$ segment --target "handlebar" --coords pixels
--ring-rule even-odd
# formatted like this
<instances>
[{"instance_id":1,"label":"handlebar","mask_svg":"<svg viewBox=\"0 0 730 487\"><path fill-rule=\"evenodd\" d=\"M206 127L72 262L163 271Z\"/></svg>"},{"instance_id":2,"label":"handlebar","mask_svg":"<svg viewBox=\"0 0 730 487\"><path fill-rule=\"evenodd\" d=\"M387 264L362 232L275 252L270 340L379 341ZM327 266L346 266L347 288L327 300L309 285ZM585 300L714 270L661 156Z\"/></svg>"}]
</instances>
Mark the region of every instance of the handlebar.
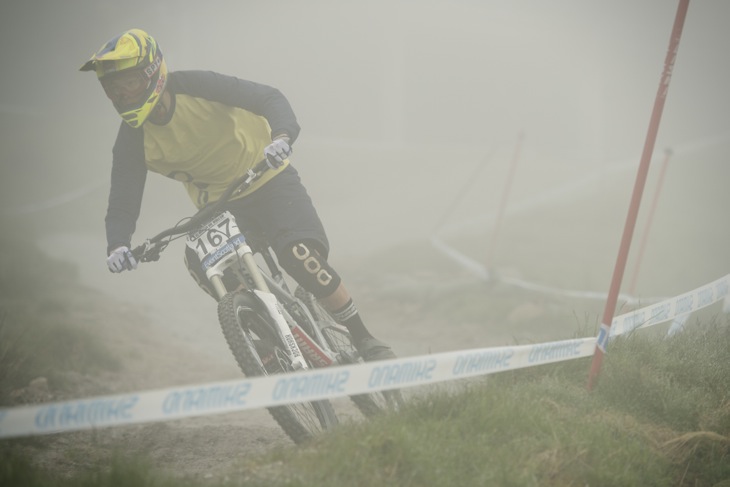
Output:
<instances>
[{"instance_id":1,"label":"handlebar","mask_svg":"<svg viewBox=\"0 0 730 487\"><path fill-rule=\"evenodd\" d=\"M270 168L265 158L228 186L218 200L203 207L185 223L176 225L157 234L132 250L133 256L139 261L145 262L159 259L160 253L168 244L160 245L164 238L185 234L198 227L206 219L212 216L222 208L232 197L245 191Z\"/></svg>"}]
</instances>

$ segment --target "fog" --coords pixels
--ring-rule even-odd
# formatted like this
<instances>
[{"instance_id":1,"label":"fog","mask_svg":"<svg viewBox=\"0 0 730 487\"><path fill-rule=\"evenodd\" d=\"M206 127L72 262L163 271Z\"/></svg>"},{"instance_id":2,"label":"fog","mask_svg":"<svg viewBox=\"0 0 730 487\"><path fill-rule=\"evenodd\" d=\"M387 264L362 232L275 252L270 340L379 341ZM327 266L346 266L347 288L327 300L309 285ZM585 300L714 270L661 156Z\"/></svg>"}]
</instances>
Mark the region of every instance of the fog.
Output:
<instances>
[{"instance_id":1,"label":"fog","mask_svg":"<svg viewBox=\"0 0 730 487\"><path fill-rule=\"evenodd\" d=\"M303 128L292 159L304 178L330 234L334 258L344 260L400 242L426 242L435 225L480 163L487 167L450 221L451 234L488 232L489 217L497 207L518 134L525 135L511 202L516 203L598 173L592 184L601 185L616 168L624 177L609 205L623 217L642 150L678 3L666 0L450 1L211 1L169 0L112 2L103 0L31 1L3 3L0 9L0 114L2 121L2 170L0 204L12 217L5 231L16 231L31 218L41 222L47 248L78 263L87 262L86 279L100 286L121 286L104 274L104 216L113 143L120 120L92 75L77 70L108 38L135 26L146 30L158 40L171 70L196 69L214 70L278 87L288 97ZM658 155L667 147L675 149L678 173L699 181L727 181L730 120L729 76L730 4L724 0L691 1L656 146ZM181 186L150 174L136 240L157 232L193 210ZM730 206L729 192L721 188L704 199L692 219L692 232L713 229L711 237L730 244L726 211ZM703 256L718 275L707 274L707 282L728 271L728 253ZM53 240L49 235L76 234L76 240ZM605 229L618 242L621 226ZM687 193L666 198L698 202ZM706 221L700 212L709 205L714 216ZM181 268L178 256L164 269ZM63 246L73 241L78 253Z\"/></svg>"}]
</instances>

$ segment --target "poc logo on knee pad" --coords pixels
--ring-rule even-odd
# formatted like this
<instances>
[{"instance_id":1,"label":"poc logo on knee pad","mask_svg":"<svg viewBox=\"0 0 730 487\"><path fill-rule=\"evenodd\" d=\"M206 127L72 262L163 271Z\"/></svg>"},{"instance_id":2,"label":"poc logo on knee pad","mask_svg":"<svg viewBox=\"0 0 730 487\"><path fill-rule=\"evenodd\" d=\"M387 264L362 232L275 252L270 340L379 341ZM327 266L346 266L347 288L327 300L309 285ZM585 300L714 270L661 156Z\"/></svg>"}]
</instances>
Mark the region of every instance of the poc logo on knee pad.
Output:
<instances>
[{"instance_id":1,"label":"poc logo on knee pad","mask_svg":"<svg viewBox=\"0 0 730 487\"><path fill-rule=\"evenodd\" d=\"M292 250L294 257L301 262L308 273L316 277L318 283L322 286L327 286L332 282L333 277L327 270L323 268L321 263L303 243L299 243L292 248Z\"/></svg>"}]
</instances>

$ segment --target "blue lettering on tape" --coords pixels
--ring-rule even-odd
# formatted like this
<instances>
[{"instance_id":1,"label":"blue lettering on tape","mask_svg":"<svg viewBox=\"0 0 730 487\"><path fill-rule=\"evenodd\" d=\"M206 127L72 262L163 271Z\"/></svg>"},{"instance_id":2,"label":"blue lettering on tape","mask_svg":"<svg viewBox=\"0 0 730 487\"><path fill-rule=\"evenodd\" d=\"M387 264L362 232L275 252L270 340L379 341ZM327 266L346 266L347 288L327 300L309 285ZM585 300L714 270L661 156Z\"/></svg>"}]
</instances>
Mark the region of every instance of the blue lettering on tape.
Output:
<instances>
[{"instance_id":1,"label":"blue lettering on tape","mask_svg":"<svg viewBox=\"0 0 730 487\"><path fill-rule=\"evenodd\" d=\"M671 308L671 303L667 302L656 305L650 309L650 321L656 324L665 321L669 320L669 315Z\"/></svg>"},{"instance_id":2,"label":"blue lettering on tape","mask_svg":"<svg viewBox=\"0 0 730 487\"><path fill-rule=\"evenodd\" d=\"M225 386L213 386L182 390L170 392L163 400L162 408L164 414L169 415L192 412L199 412L211 410L234 408L240 407L246 405L246 399L250 392L251 386L250 382L244 382L235 385Z\"/></svg>"},{"instance_id":3,"label":"blue lettering on tape","mask_svg":"<svg viewBox=\"0 0 730 487\"><path fill-rule=\"evenodd\" d=\"M699 309L713 303L714 299L714 293L712 288L706 288L698 291L698 303L697 305Z\"/></svg>"},{"instance_id":4,"label":"blue lettering on tape","mask_svg":"<svg viewBox=\"0 0 730 487\"><path fill-rule=\"evenodd\" d=\"M295 374L289 377L285 377L279 380L275 385L272 394L272 399L276 401L291 400L304 400L310 397L314 396L336 394L341 394L345 392L345 386L349 379L350 375L348 371L339 371L337 372L324 372L319 374L298 376Z\"/></svg>"},{"instance_id":5,"label":"blue lettering on tape","mask_svg":"<svg viewBox=\"0 0 730 487\"><path fill-rule=\"evenodd\" d=\"M643 325L645 321L644 311L642 310L630 314L624 318L623 326L626 331L630 331Z\"/></svg>"},{"instance_id":6,"label":"blue lettering on tape","mask_svg":"<svg viewBox=\"0 0 730 487\"><path fill-rule=\"evenodd\" d=\"M459 355L452 370L453 376L478 373L492 370L509 368L509 361L515 353L511 348L507 350L495 350Z\"/></svg>"},{"instance_id":7,"label":"blue lettering on tape","mask_svg":"<svg viewBox=\"0 0 730 487\"><path fill-rule=\"evenodd\" d=\"M676 303L675 314L678 315L684 314L693 311L693 307L694 297L693 295L690 295L677 299Z\"/></svg>"},{"instance_id":8,"label":"blue lettering on tape","mask_svg":"<svg viewBox=\"0 0 730 487\"><path fill-rule=\"evenodd\" d=\"M56 404L41 408L36 415L35 420L36 427L41 430L87 425L92 426L125 422L133 418L132 410L140 398L136 395L117 398L104 398Z\"/></svg>"},{"instance_id":9,"label":"blue lettering on tape","mask_svg":"<svg viewBox=\"0 0 730 487\"><path fill-rule=\"evenodd\" d=\"M528 358L528 363L533 363L546 362L565 359L569 359L580 354L580 347L583 340L570 340L572 341L563 342L539 344L532 346Z\"/></svg>"},{"instance_id":10,"label":"blue lettering on tape","mask_svg":"<svg viewBox=\"0 0 730 487\"><path fill-rule=\"evenodd\" d=\"M408 383L426 382L431 380L433 371L436 365L436 361L432 359L426 360L379 366L372 371L368 381L368 386L372 388L377 388L385 386L396 386Z\"/></svg>"}]
</instances>

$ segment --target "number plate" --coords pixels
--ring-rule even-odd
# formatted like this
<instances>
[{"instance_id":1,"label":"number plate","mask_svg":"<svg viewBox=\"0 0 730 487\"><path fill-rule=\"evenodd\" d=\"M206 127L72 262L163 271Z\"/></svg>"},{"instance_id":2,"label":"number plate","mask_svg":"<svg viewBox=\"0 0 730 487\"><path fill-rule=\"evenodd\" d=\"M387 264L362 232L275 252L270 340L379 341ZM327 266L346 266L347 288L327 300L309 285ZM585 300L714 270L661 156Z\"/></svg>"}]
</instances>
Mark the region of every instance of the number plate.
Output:
<instances>
[{"instance_id":1,"label":"number plate","mask_svg":"<svg viewBox=\"0 0 730 487\"><path fill-rule=\"evenodd\" d=\"M231 253L239 246L245 242L245 238L241 233L231 213L226 211L214 218L206 224L196 231L188 235L187 246L195 250L205 270L209 268Z\"/></svg>"}]
</instances>

